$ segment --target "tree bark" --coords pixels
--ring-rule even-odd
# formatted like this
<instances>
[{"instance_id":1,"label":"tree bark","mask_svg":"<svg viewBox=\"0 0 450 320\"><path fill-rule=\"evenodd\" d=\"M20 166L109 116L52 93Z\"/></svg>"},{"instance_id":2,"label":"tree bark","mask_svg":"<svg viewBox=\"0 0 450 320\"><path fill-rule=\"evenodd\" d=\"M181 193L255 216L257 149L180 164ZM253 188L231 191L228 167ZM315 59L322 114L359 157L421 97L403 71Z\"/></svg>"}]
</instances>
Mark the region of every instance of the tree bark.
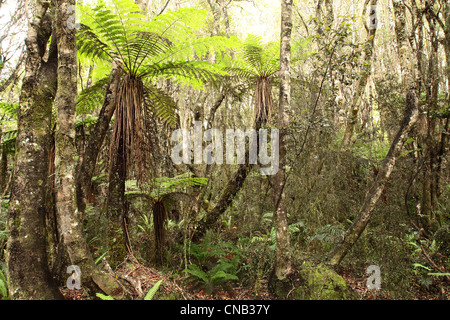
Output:
<instances>
[{"instance_id":1,"label":"tree bark","mask_svg":"<svg viewBox=\"0 0 450 320\"><path fill-rule=\"evenodd\" d=\"M75 0L56 0L56 34L58 41L58 88L56 97L57 113L57 121L55 135L55 182L57 215L61 230L61 236L67 250L71 263L78 266L81 271L82 285L93 291L95 286L92 280L95 264L89 250L83 228L82 217L76 206L75 181L75 165L77 161L77 150L75 142L76 130L77 66L76 35L76 28L69 28L68 21L72 14L68 7L75 5Z\"/></svg>"},{"instance_id":2,"label":"tree bark","mask_svg":"<svg viewBox=\"0 0 450 320\"><path fill-rule=\"evenodd\" d=\"M77 63L76 30L69 27L68 21L72 14L69 7L75 5L75 0L55 0L56 18L56 37L58 41L58 88L56 100L57 104L57 127L55 135L55 149L56 201L59 222L61 229L61 235L72 264L78 266L81 272L81 285L92 298L101 290L116 298L121 298L124 294L114 278L103 273L97 269L92 255L89 250L83 228L82 212L77 209L75 174L76 176L77 151L75 139L76 131Z\"/></svg>"},{"instance_id":3,"label":"tree bark","mask_svg":"<svg viewBox=\"0 0 450 320\"><path fill-rule=\"evenodd\" d=\"M26 72L22 84L18 122L18 132L16 142L16 157L13 175L10 205L8 213L8 232L7 261L10 296L14 299L59 299L63 298L50 274L47 257L45 237L45 198L46 184L48 180L48 174L52 104L56 90L57 56L55 37L52 38L49 54L47 61L43 59L52 30L51 21L48 11L49 6L48 2L36 1L36 16L30 24L26 40L27 55L25 67Z\"/></svg>"},{"instance_id":4,"label":"tree bark","mask_svg":"<svg viewBox=\"0 0 450 320\"><path fill-rule=\"evenodd\" d=\"M343 259L356 242L366 227L372 215L376 205L394 168L396 161L404 142L407 138L410 131L416 122L419 116L417 95L413 88L408 93L406 99L406 110L399 130L395 138L392 143L389 151L382 163L375 181L367 193L362 206L355 220L349 229L345 234L342 242L334 248L328 258L329 262L333 265L339 265Z\"/></svg>"},{"instance_id":5,"label":"tree bark","mask_svg":"<svg viewBox=\"0 0 450 320\"><path fill-rule=\"evenodd\" d=\"M117 154L114 154L115 160L109 174L109 181L107 201L107 219L108 223L106 232L107 236L108 260L113 269L123 262L127 254L127 241L124 228L124 219L126 219L127 213L125 194L125 186L127 165L125 162L123 143L123 139L120 140Z\"/></svg>"},{"instance_id":6,"label":"tree bark","mask_svg":"<svg viewBox=\"0 0 450 320\"><path fill-rule=\"evenodd\" d=\"M281 35L280 58L280 97L278 113L277 126L280 131L279 140L279 169L273 178L273 199L276 227L276 260L275 273L279 281L285 279L291 272L291 260L289 234L284 188L286 181L286 174L285 170L286 160L286 151L287 137L286 132L289 121L288 111L290 107L291 95L291 76L290 72L291 62L291 44L292 22L292 10L293 0L282 0L281 11Z\"/></svg>"},{"instance_id":7,"label":"tree bark","mask_svg":"<svg viewBox=\"0 0 450 320\"><path fill-rule=\"evenodd\" d=\"M363 68L364 68L358 81L356 87L351 106L349 119L347 125L346 130L344 134L344 138L342 142L342 146L344 149L350 146L352 137L357 120L360 106L361 104L363 95L366 88L367 83L371 74L373 50L375 37L376 33L376 27L370 27L366 25L367 36L367 40L365 44L364 51L365 55L364 59ZM369 17L373 14L372 7L377 5L377 0L371 0L370 3L371 8L369 11Z\"/></svg>"},{"instance_id":8,"label":"tree bark","mask_svg":"<svg viewBox=\"0 0 450 320\"><path fill-rule=\"evenodd\" d=\"M90 135L83 153L80 158L78 164L76 184L77 194L77 205L80 212L84 213L90 188L91 189L92 178L95 171L97 158L109 128L111 120L115 110L115 101L116 91L122 74L122 70L118 63L113 60L108 84L103 104L99 113L98 119Z\"/></svg>"}]
</instances>

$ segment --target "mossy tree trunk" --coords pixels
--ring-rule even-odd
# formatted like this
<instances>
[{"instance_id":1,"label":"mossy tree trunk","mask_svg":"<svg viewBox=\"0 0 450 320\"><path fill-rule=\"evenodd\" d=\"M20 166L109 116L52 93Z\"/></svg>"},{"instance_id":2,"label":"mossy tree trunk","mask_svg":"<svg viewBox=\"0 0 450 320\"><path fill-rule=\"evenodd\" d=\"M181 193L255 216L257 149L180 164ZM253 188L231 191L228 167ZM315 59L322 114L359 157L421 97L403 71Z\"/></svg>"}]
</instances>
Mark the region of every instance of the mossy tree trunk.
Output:
<instances>
[{"instance_id":1,"label":"mossy tree trunk","mask_svg":"<svg viewBox=\"0 0 450 320\"><path fill-rule=\"evenodd\" d=\"M76 134L76 107L77 87L77 61L76 30L73 25L68 23L73 11L69 8L75 5L75 0L55 0L56 20L56 36L58 40L58 89L56 98L57 112L57 126L55 134L55 172L56 204L59 222L61 229L61 235L68 253L72 265L78 266L81 272L81 285L91 297L101 290L116 298L122 297L122 290L113 278L103 273L97 269L92 255L89 250L83 228L82 212L77 210L76 189L75 177L76 173L76 164L78 160L75 138Z\"/></svg>"},{"instance_id":2,"label":"mossy tree trunk","mask_svg":"<svg viewBox=\"0 0 450 320\"><path fill-rule=\"evenodd\" d=\"M46 48L52 32L51 19L49 13L49 2L37 1L35 10L36 14L29 27L26 42L27 54L24 77L21 90L15 165L13 175L10 205L8 213L8 228L9 236L7 250L7 262L10 294L13 299L63 299L49 271L45 238L45 221L46 211L45 196L48 174L50 139L50 130L52 106L56 89L57 59L56 37L52 37L50 48ZM43 57L47 49L49 50L48 58L45 62Z\"/></svg>"},{"instance_id":3,"label":"mossy tree trunk","mask_svg":"<svg viewBox=\"0 0 450 320\"><path fill-rule=\"evenodd\" d=\"M75 188L75 167L77 160L77 151L75 141L77 82L77 62L76 39L76 29L68 23L72 16L72 11L70 7L75 5L75 0L56 0L56 33L58 41L58 88L56 97L57 115L57 122L55 134L55 176L56 206L58 219L61 229L61 236L72 264L80 267L82 285L93 291L95 287L92 280L95 264L88 248L83 228L82 217L76 207Z\"/></svg>"}]
</instances>

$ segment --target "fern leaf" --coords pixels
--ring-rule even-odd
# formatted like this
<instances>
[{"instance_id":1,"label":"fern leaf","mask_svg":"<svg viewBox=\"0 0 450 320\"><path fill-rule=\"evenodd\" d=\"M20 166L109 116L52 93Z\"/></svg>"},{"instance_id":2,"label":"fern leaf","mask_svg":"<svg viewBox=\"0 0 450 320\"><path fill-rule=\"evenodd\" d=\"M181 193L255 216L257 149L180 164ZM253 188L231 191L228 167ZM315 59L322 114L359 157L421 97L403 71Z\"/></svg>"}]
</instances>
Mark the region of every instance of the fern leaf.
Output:
<instances>
[{"instance_id":1,"label":"fern leaf","mask_svg":"<svg viewBox=\"0 0 450 320\"><path fill-rule=\"evenodd\" d=\"M109 77L104 77L86 89L81 92L80 93L77 98L77 114L88 114L93 111L103 103L104 96L109 79Z\"/></svg>"},{"instance_id":2,"label":"fern leaf","mask_svg":"<svg viewBox=\"0 0 450 320\"><path fill-rule=\"evenodd\" d=\"M163 280L159 280L148 292L144 298L144 300L152 300L154 296L159 288Z\"/></svg>"}]
</instances>

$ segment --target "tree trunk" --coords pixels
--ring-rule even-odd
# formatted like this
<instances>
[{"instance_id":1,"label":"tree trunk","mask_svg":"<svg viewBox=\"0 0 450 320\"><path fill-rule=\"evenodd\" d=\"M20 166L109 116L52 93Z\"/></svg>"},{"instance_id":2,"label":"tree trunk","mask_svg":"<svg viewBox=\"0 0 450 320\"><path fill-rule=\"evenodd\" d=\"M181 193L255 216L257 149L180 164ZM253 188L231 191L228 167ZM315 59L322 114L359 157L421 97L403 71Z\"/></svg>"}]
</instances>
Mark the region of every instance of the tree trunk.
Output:
<instances>
[{"instance_id":1,"label":"tree trunk","mask_svg":"<svg viewBox=\"0 0 450 320\"><path fill-rule=\"evenodd\" d=\"M125 186L127 165L125 161L123 143L123 139L120 140L117 154L114 154L115 160L109 174L109 184L107 200L107 219L108 223L106 232L107 236L108 261L112 268L114 268L124 261L127 254L126 246L127 247L124 225L124 219L126 219L126 211Z\"/></svg>"},{"instance_id":2,"label":"tree trunk","mask_svg":"<svg viewBox=\"0 0 450 320\"><path fill-rule=\"evenodd\" d=\"M111 276L102 273L97 268L88 247L83 228L82 212L77 211L75 174L76 174L77 151L75 139L76 108L77 86L77 62L76 39L76 30L69 27L68 20L72 16L69 7L75 5L75 0L56 0L56 36L58 40L58 88L56 100L57 104L57 127L55 135L55 170L57 194L56 199L56 204L61 231L61 236L66 247L72 265L78 266L81 272L81 285L91 297L101 290L116 298L121 298L123 294L122 290Z\"/></svg>"},{"instance_id":3,"label":"tree trunk","mask_svg":"<svg viewBox=\"0 0 450 320\"><path fill-rule=\"evenodd\" d=\"M366 25L367 35L367 40L365 44L364 51L365 55L364 59L363 68L364 68L358 81L356 87L351 106L349 119L347 125L342 144L342 147L345 148L349 147L351 143L351 140L357 120L360 106L361 104L363 95L371 73L374 42L376 33L376 25ZM373 7L377 5L377 0L371 0L370 3L369 18L374 14Z\"/></svg>"},{"instance_id":4,"label":"tree trunk","mask_svg":"<svg viewBox=\"0 0 450 320\"><path fill-rule=\"evenodd\" d=\"M82 284L92 291L96 288L92 280L95 264L89 250L83 228L82 217L76 206L75 183L75 164L77 160L77 151L75 141L76 107L77 89L77 65L76 36L76 28L69 28L68 20L71 16L70 6L75 6L75 0L56 0L56 34L58 41L58 88L56 97L57 113L57 124L55 134L55 174L56 206L58 219L61 229L61 236L72 264L80 267Z\"/></svg>"},{"instance_id":5,"label":"tree trunk","mask_svg":"<svg viewBox=\"0 0 450 320\"><path fill-rule=\"evenodd\" d=\"M219 200L213 209L208 212L204 222L200 225L196 231L195 237L199 237L203 236L207 229L209 227L213 226L219 219L222 213L224 213L236 195L240 190L246 179L252 167L253 166L245 162L244 164L240 164L235 174L224 189L221 196ZM248 159L248 151L246 154L246 159Z\"/></svg>"},{"instance_id":6,"label":"tree trunk","mask_svg":"<svg viewBox=\"0 0 450 320\"><path fill-rule=\"evenodd\" d=\"M51 33L51 20L48 13L49 2L37 1L35 18L29 26L26 42L27 54L24 77L21 91L16 148L16 157L13 175L10 205L8 213L8 231L7 262L10 294L13 299L59 299L63 298L50 274L47 257L45 237L45 218L46 214L45 195L48 172L50 140L50 125L53 99L56 88L57 56L55 37L52 37L48 60L43 60Z\"/></svg>"},{"instance_id":7,"label":"tree trunk","mask_svg":"<svg viewBox=\"0 0 450 320\"><path fill-rule=\"evenodd\" d=\"M96 163L100 150L109 128L111 120L115 110L115 100L116 92L122 73L121 67L113 60L108 85L102 107L99 113L98 119L94 127L91 132L83 153L80 158L78 164L76 184L77 192L77 202L78 210L83 213L85 209L89 192L91 188L92 178L95 171Z\"/></svg>"},{"instance_id":8,"label":"tree trunk","mask_svg":"<svg viewBox=\"0 0 450 320\"><path fill-rule=\"evenodd\" d=\"M8 154L4 146L2 149L1 155L0 166L0 191L3 193L6 188L7 184L8 172Z\"/></svg>"},{"instance_id":9,"label":"tree trunk","mask_svg":"<svg viewBox=\"0 0 450 320\"><path fill-rule=\"evenodd\" d=\"M362 206L357 217L349 229L346 233L342 242L334 248L328 259L331 264L335 265L340 264L342 260L356 242L366 227L374 211L376 204L382 193L395 165L396 161L404 142L408 136L408 134L416 122L419 114L418 109L418 100L413 88L408 93L406 99L406 107L405 114L398 132L392 143L389 151L382 163L375 181L367 193Z\"/></svg>"},{"instance_id":10,"label":"tree trunk","mask_svg":"<svg viewBox=\"0 0 450 320\"><path fill-rule=\"evenodd\" d=\"M275 274L279 280L284 280L291 272L291 260L288 223L287 218L284 189L286 181L286 174L285 170L286 158L286 141L287 137L286 132L289 120L288 111L290 107L291 93L291 77L290 73L291 59L291 44L292 22L292 0L282 0L281 13L281 35L280 58L280 97L277 124L278 129L280 130L279 141L279 169L273 178L273 199L276 227L276 259Z\"/></svg>"}]
</instances>

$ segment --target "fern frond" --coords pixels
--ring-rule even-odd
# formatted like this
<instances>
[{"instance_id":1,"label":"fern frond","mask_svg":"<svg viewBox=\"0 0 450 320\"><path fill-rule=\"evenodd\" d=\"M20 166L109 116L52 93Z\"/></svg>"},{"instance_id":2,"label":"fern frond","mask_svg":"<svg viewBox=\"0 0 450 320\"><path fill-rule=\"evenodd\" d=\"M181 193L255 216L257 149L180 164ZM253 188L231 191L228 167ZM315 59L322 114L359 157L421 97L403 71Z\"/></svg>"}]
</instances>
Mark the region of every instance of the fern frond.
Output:
<instances>
[{"instance_id":1,"label":"fern frond","mask_svg":"<svg viewBox=\"0 0 450 320\"><path fill-rule=\"evenodd\" d=\"M249 35L244 42L236 54L236 58L232 63L232 68L235 72L239 69L249 74L255 74L259 76L271 77L278 71L280 66L279 59L280 51L278 43L272 43L264 44L261 37L252 35Z\"/></svg>"},{"instance_id":2,"label":"fern frond","mask_svg":"<svg viewBox=\"0 0 450 320\"><path fill-rule=\"evenodd\" d=\"M211 53L215 53L220 54L225 53L231 49L236 48L240 43L234 38L229 38L218 36L211 37L210 36L200 38L184 42L180 44L172 46L172 47L161 55L153 58L154 63L158 63L166 61L176 61L197 59L198 60L206 60Z\"/></svg>"},{"instance_id":3,"label":"fern frond","mask_svg":"<svg viewBox=\"0 0 450 320\"><path fill-rule=\"evenodd\" d=\"M100 39L92 30L89 26L82 24L77 34L77 45L79 54L81 54L94 59L99 59L108 61L112 61L113 55L108 45L102 41Z\"/></svg>"},{"instance_id":4,"label":"fern frond","mask_svg":"<svg viewBox=\"0 0 450 320\"><path fill-rule=\"evenodd\" d=\"M0 102L0 114L3 115L7 116L7 117L16 119L18 115L19 108L19 104L14 103Z\"/></svg>"},{"instance_id":5,"label":"fern frond","mask_svg":"<svg viewBox=\"0 0 450 320\"><path fill-rule=\"evenodd\" d=\"M219 77L228 74L218 65L214 65L204 61L181 61L177 62L169 62L151 65L141 71L143 72L139 74L142 77L154 79L163 78L172 78L173 80L181 82L188 85L191 85L195 88L203 89L203 84L210 82L215 82Z\"/></svg>"},{"instance_id":6,"label":"fern frond","mask_svg":"<svg viewBox=\"0 0 450 320\"><path fill-rule=\"evenodd\" d=\"M93 111L103 103L104 96L108 82L109 78L108 77L104 77L92 85L88 88L80 92L77 98L77 113L78 115L91 113Z\"/></svg>"},{"instance_id":7,"label":"fern frond","mask_svg":"<svg viewBox=\"0 0 450 320\"><path fill-rule=\"evenodd\" d=\"M167 122L170 126L175 126L177 118L176 115L176 110L177 106L175 101L166 93L162 90L158 88L151 83L147 83L144 87L144 99L145 105L151 108L155 115L161 118Z\"/></svg>"},{"instance_id":8,"label":"fern frond","mask_svg":"<svg viewBox=\"0 0 450 320\"><path fill-rule=\"evenodd\" d=\"M177 44L183 43L198 36L198 32L205 27L208 15L208 11L192 8L183 8L176 11L169 11L165 14L154 17L149 23L146 30L160 35L170 40L172 43Z\"/></svg>"},{"instance_id":9,"label":"fern frond","mask_svg":"<svg viewBox=\"0 0 450 320\"><path fill-rule=\"evenodd\" d=\"M15 152L16 139L17 135L17 130L9 130L7 131L3 131L2 134L1 146L3 151L7 154L14 154Z\"/></svg>"}]
</instances>

